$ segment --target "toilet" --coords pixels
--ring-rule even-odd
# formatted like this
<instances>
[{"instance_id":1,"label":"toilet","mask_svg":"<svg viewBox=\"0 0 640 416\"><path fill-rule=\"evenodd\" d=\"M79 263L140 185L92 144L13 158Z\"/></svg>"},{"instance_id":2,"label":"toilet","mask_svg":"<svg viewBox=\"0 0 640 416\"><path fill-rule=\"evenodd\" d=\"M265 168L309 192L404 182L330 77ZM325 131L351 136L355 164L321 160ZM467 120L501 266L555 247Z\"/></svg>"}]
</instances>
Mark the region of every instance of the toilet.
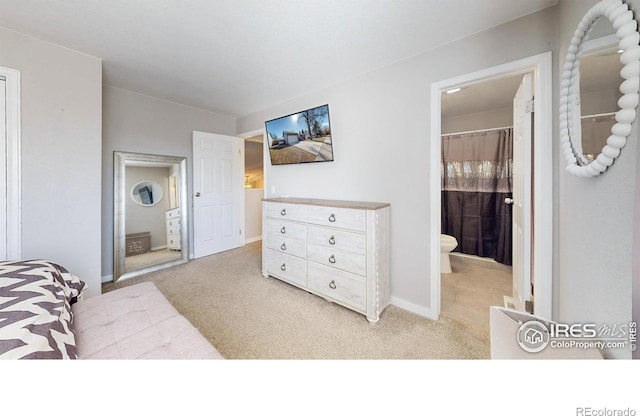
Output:
<instances>
[{"instance_id":1,"label":"toilet","mask_svg":"<svg viewBox=\"0 0 640 416\"><path fill-rule=\"evenodd\" d=\"M441 273L452 273L450 262L449 253L457 247L458 243L455 237L445 234L441 234L440 240L441 250Z\"/></svg>"}]
</instances>

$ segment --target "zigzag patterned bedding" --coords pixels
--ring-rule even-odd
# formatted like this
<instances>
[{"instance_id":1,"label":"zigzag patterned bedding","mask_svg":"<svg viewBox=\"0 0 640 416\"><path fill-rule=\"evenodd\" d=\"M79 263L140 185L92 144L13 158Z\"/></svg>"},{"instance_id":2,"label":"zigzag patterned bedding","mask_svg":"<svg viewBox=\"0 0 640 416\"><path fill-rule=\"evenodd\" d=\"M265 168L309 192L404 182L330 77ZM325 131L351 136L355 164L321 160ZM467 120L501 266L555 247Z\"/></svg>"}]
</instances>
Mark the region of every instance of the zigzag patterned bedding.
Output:
<instances>
[{"instance_id":1,"label":"zigzag patterned bedding","mask_svg":"<svg viewBox=\"0 0 640 416\"><path fill-rule=\"evenodd\" d=\"M28 261L0 262L0 358L12 359L33 358L49 359L58 358L77 358L75 334L72 323L73 319L71 306L85 288L85 283L58 264L44 260L32 260Z\"/></svg>"}]
</instances>

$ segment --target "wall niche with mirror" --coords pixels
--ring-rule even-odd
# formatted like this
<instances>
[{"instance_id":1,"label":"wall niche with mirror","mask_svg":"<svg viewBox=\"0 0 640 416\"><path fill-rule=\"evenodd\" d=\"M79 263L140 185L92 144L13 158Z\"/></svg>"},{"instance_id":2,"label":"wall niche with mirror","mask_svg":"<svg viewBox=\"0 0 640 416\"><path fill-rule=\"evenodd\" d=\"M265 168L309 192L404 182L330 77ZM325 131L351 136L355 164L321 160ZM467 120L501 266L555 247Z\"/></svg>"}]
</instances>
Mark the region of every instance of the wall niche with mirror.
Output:
<instances>
[{"instance_id":1,"label":"wall niche with mirror","mask_svg":"<svg viewBox=\"0 0 640 416\"><path fill-rule=\"evenodd\" d=\"M628 5L621 0L602 0L589 10L576 29L565 59L560 88L560 132L562 149L567 161L567 171L575 176L586 177L598 176L606 171L620 154L626 142L637 114L640 66L640 35L637 22Z\"/></svg>"},{"instance_id":2,"label":"wall niche with mirror","mask_svg":"<svg viewBox=\"0 0 640 416\"><path fill-rule=\"evenodd\" d=\"M188 262L187 191L186 158L180 157L120 152L114 152L114 281L124 278L128 278L180 264Z\"/></svg>"}]
</instances>

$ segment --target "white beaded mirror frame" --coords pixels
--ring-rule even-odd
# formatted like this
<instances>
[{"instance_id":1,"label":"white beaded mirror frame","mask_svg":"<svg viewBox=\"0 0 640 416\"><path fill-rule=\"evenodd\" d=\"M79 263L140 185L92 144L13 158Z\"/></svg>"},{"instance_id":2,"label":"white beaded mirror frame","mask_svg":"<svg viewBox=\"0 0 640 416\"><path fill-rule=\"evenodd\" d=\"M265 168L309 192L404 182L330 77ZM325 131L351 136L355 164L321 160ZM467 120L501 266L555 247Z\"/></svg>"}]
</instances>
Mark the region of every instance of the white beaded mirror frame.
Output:
<instances>
[{"instance_id":1,"label":"white beaded mirror frame","mask_svg":"<svg viewBox=\"0 0 640 416\"><path fill-rule=\"evenodd\" d=\"M640 35L637 22L627 4L620 0L602 0L589 10L580 22L571 41L565 61L560 88L560 133L561 147L567 161L567 171L577 176L584 177L598 176L607 170L619 155L627 140L632 128L631 123L636 119L636 110L639 101L640 73ZM624 67L619 74L624 80L620 86L621 97L618 101L619 109L615 116L616 123L611 129L611 134L601 152L594 160L588 163L582 154L580 130L576 125L580 120L579 93L579 61L582 54L582 45L587 40L596 21L605 16L612 24L619 40L618 46L621 51L620 61Z\"/></svg>"}]
</instances>

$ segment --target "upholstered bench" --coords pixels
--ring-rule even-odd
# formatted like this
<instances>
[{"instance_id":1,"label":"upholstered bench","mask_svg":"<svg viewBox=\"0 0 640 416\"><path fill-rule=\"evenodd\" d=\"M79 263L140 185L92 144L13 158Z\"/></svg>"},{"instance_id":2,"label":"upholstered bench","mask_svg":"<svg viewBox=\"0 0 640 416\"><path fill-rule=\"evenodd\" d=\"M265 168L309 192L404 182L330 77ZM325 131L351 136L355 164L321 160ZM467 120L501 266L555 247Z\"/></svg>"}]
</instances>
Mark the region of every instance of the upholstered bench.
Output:
<instances>
[{"instance_id":1,"label":"upholstered bench","mask_svg":"<svg viewBox=\"0 0 640 416\"><path fill-rule=\"evenodd\" d=\"M223 358L215 348L202 336L198 330L171 305L153 283L146 282L116 290L72 304L78 359L208 359Z\"/></svg>"},{"instance_id":2,"label":"upholstered bench","mask_svg":"<svg viewBox=\"0 0 640 416\"><path fill-rule=\"evenodd\" d=\"M86 299L82 299L85 283L58 264L45 260L0 262L0 359L61 359L210 359L223 358L189 321L180 314L151 282L145 282Z\"/></svg>"}]
</instances>

